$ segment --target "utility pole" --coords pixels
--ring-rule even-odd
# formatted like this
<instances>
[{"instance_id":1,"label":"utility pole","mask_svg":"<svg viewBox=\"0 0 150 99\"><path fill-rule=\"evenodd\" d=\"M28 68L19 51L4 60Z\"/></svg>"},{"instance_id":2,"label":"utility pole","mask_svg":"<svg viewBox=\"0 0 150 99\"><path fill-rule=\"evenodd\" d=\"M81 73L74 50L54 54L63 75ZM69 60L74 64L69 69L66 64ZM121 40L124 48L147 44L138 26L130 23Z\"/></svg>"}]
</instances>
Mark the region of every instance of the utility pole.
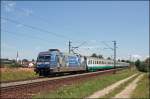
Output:
<instances>
[{"instance_id":1,"label":"utility pole","mask_svg":"<svg viewBox=\"0 0 150 99\"><path fill-rule=\"evenodd\" d=\"M132 57L130 53L129 58L129 66L131 71L132 62L131 61L131 57Z\"/></svg>"},{"instance_id":2,"label":"utility pole","mask_svg":"<svg viewBox=\"0 0 150 99\"><path fill-rule=\"evenodd\" d=\"M16 62L18 62L18 59L19 55L17 50Z\"/></svg>"},{"instance_id":3,"label":"utility pole","mask_svg":"<svg viewBox=\"0 0 150 99\"><path fill-rule=\"evenodd\" d=\"M71 51L71 43L73 42L69 41L69 54Z\"/></svg>"},{"instance_id":4,"label":"utility pole","mask_svg":"<svg viewBox=\"0 0 150 99\"><path fill-rule=\"evenodd\" d=\"M116 41L112 41L114 44L114 69L116 69ZM114 70L114 75L116 72L116 70Z\"/></svg>"},{"instance_id":5,"label":"utility pole","mask_svg":"<svg viewBox=\"0 0 150 99\"><path fill-rule=\"evenodd\" d=\"M113 58L114 64L114 69L116 69L116 47L117 49L116 44L117 44L115 40L111 42L115 43L114 44L114 47L113 48L108 45L104 42L103 42L108 48L109 49L113 50L114 52L114 60ZM116 70L114 70L114 75L116 72ZM107 49L106 47L105 49Z\"/></svg>"}]
</instances>

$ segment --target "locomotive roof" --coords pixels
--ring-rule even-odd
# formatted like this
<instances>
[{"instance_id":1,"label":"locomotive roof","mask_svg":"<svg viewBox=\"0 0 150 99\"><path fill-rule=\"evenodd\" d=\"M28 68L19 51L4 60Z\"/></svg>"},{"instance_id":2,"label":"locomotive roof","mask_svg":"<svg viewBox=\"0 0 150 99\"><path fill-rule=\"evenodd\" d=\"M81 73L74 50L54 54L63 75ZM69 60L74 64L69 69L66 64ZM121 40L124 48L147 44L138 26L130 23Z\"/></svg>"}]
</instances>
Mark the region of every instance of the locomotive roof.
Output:
<instances>
[{"instance_id":1,"label":"locomotive roof","mask_svg":"<svg viewBox=\"0 0 150 99\"><path fill-rule=\"evenodd\" d=\"M50 53L50 51L42 51L44 52L40 52L39 55L51 54Z\"/></svg>"}]
</instances>

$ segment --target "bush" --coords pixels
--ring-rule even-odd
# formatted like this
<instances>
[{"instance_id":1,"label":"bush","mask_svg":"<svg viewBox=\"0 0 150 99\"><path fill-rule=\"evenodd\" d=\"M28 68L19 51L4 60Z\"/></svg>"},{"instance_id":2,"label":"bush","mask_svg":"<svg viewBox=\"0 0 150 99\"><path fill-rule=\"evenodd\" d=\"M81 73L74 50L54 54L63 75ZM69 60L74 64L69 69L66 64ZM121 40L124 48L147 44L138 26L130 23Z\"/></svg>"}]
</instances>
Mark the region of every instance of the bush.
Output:
<instances>
[{"instance_id":1,"label":"bush","mask_svg":"<svg viewBox=\"0 0 150 99\"><path fill-rule=\"evenodd\" d=\"M142 72L149 72L149 64L148 64L144 62L139 61L141 60L137 60L135 63L137 69Z\"/></svg>"},{"instance_id":2,"label":"bush","mask_svg":"<svg viewBox=\"0 0 150 99\"><path fill-rule=\"evenodd\" d=\"M13 63L12 62L11 67L22 67L22 65L17 63Z\"/></svg>"}]
</instances>

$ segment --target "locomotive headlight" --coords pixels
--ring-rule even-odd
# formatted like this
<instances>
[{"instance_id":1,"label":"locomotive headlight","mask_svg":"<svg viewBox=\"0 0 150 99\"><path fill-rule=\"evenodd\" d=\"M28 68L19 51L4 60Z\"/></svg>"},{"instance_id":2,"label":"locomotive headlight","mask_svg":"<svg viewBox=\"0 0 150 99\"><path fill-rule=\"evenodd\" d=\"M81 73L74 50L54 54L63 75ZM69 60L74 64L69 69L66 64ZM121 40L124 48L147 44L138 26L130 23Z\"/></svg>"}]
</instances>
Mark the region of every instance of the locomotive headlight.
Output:
<instances>
[{"instance_id":1,"label":"locomotive headlight","mask_svg":"<svg viewBox=\"0 0 150 99\"><path fill-rule=\"evenodd\" d=\"M50 62L45 62L45 64L50 64Z\"/></svg>"},{"instance_id":2,"label":"locomotive headlight","mask_svg":"<svg viewBox=\"0 0 150 99\"><path fill-rule=\"evenodd\" d=\"M41 62L37 62L37 65L41 65L43 63Z\"/></svg>"}]
</instances>

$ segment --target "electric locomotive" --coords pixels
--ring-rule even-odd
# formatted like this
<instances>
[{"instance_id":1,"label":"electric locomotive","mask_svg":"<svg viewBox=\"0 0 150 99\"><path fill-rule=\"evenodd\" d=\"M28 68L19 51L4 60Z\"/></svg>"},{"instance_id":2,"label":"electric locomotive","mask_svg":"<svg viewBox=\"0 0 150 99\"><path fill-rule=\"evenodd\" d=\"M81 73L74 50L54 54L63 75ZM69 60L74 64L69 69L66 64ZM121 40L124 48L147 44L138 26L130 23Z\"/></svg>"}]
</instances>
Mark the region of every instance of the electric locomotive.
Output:
<instances>
[{"instance_id":1,"label":"electric locomotive","mask_svg":"<svg viewBox=\"0 0 150 99\"><path fill-rule=\"evenodd\" d=\"M49 49L49 51L41 52L39 53L36 64L35 72L39 74L41 76L45 76L51 74L57 73L68 72L84 71L86 70L86 62L85 57L81 56L82 55L73 54L69 54L60 52L58 49Z\"/></svg>"}]
</instances>

